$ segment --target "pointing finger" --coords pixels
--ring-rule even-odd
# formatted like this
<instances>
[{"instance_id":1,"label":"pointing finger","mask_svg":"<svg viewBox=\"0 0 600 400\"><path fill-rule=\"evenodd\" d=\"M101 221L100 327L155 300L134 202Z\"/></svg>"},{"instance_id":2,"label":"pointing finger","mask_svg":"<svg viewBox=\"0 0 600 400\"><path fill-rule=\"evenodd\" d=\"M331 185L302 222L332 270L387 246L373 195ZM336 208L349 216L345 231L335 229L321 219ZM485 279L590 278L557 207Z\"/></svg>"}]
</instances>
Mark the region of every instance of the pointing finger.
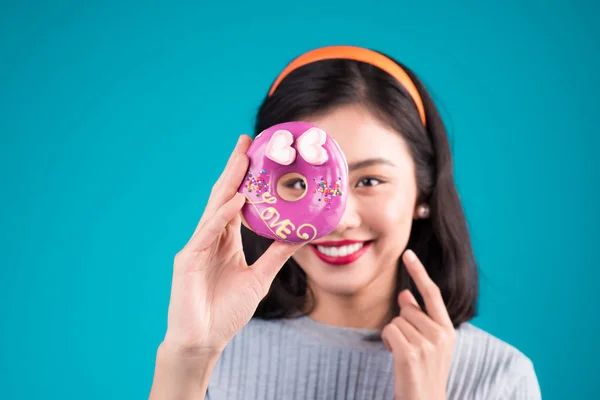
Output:
<instances>
[{"instance_id":1,"label":"pointing finger","mask_svg":"<svg viewBox=\"0 0 600 400\"><path fill-rule=\"evenodd\" d=\"M403 260L408 272L413 279L417 287L423 298L428 315L435 321L441 325L446 326L452 326L452 323L443 300L440 289L429 276L424 266L412 250L406 250L403 255Z\"/></svg>"}]
</instances>

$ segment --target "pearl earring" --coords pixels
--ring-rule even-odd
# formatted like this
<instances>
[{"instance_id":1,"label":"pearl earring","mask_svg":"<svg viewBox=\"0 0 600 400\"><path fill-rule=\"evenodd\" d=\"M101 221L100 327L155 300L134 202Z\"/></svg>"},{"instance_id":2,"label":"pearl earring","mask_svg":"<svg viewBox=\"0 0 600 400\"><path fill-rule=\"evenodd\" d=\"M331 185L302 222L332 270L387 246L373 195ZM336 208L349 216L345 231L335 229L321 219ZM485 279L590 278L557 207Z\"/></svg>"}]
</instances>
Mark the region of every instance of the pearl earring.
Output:
<instances>
[{"instance_id":1,"label":"pearl earring","mask_svg":"<svg viewBox=\"0 0 600 400\"><path fill-rule=\"evenodd\" d=\"M418 216L421 218L426 218L428 217L430 213L430 209L428 205L423 204L418 207Z\"/></svg>"}]
</instances>

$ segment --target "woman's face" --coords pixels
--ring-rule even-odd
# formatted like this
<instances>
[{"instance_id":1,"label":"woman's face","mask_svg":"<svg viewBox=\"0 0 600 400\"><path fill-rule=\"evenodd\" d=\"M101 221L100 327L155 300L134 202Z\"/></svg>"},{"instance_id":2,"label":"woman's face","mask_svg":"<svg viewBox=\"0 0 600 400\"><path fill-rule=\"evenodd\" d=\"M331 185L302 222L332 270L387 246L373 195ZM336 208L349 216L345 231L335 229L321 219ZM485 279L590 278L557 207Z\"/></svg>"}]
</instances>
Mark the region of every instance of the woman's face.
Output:
<instances>
[{"instance_id":1,"label":"woman's face","mask_svg":"<svg viewBox=\"0 0 600 400\"><path fill-rule=\"evenodd\" d=\"M417 192L413 162L406 144L399 133L386 126L360 106L345 106L325 115L302 119L321 128L336 140L346 156L349 167L349 190L346 209L343 218L334 232L302 248L294 254L293 258L307 274L309 286L317 296L321 293L344 296L363 294L372 291L393 291L398 260L408 241L415 212Z\"/></svg>"}]
</instances>

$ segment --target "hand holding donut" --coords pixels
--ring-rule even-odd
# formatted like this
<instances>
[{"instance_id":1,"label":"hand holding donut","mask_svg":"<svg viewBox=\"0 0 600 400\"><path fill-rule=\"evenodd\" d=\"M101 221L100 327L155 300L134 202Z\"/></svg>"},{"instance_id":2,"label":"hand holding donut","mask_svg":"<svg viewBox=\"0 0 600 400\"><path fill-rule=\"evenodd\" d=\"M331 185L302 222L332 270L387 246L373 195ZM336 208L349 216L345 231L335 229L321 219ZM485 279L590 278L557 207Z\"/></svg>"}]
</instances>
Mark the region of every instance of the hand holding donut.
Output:
<instances>
[{"instance_id":1,"label":"hand holding donut","mask_svg":"<svg viewBox=\"0 0 600 400\"><path fill-rule=\"evenodd\" d=\"M248 266L242 251L240 210L247 199L236 191L245 176L249 162L246 152L252 139L244 134L239 140L221 176L213 187L204 213L193 235L175 257L170 301L168 313L168 326L163 344L176 351L213 354L219 354L234 335L249 321L262 298L266 295L275 276L285 262L301 244L287 244L275 241L255 264Z\"/></svg>"}]
</instances>

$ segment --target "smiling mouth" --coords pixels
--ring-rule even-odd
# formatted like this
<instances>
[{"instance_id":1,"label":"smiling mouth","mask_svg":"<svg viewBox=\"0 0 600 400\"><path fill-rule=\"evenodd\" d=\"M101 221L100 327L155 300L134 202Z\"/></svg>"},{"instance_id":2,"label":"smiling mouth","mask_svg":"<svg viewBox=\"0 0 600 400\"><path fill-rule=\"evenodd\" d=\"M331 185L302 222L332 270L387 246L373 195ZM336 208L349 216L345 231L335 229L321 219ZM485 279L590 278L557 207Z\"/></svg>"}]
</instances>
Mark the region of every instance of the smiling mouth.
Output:
<instances>
[{"instance_id":1,"label":"smiling mouth","mask_svg":"<svg viewBox=\"0 0 600 400\"><path fill-rule=\"evenodd\" d=\"M327 242L315 244L312 244L311 247L317 256L322 260L329 264L336 265L344 265L352 263L361 257L368 249L371 245L373 241L342 241L340 242Z\"/></svg>"}]
</instances>

